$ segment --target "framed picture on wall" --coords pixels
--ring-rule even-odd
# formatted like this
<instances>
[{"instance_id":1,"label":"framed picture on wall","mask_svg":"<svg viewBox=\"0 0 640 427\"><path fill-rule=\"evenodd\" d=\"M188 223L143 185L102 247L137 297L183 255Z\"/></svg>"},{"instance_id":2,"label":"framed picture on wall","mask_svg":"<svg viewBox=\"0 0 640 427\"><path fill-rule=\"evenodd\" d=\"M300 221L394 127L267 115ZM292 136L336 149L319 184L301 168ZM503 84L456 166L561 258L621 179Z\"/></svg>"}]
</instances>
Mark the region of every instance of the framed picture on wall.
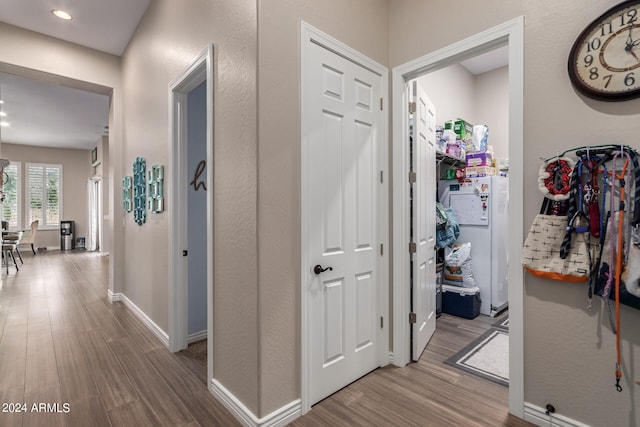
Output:
<instances>
[{"instance_id":1,"label":"framed picture on wall","mask_svg":"<svg viewBox=\"0 0 640 427\"><path fill-rule=\"evenodd\" d=\"M97 146L92 149L91 150L91 165L95 167L96 166L100 164L100 162L98 159L98 155Z\"/></svg>"}]
</instances>

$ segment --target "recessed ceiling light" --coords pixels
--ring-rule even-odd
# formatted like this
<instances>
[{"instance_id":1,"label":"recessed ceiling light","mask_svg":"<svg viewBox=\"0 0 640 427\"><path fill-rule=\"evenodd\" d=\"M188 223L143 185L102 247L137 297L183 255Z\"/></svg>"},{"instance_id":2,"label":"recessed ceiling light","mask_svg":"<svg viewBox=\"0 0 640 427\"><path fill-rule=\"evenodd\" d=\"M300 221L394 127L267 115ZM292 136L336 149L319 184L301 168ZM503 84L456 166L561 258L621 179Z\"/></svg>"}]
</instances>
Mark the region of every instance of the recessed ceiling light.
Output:
<instances>
[{"instance_id":1,"label":"recessed ceiling light","mask_svg":"<svg viewBox=\"0 0 640 427\"><path fill-rule=\"evenodd\" d=\"M72 18L72 16L68 13L62 10L52 10L51 13L57 17L64 20L71 20Z\"/></svg>"},{"instance_id":2,"label":"recessed ceiling light","mask_svg":"<svg viewBox=\"0 0 640 427\"><path fill-rule=\"evenodd\" d=\"M5 121L0 121L0 127L6 127L10 126L10 123Z\"/></svg>"},{"instance_id":3,"label":"recessed ceiling light","mask_svg":"<svg viewBox=\"0 0 640 427\"><path fill-rule=\"evenodd\" d=\"M7 115L7 113L0 111L0 117L6 117Z\"/></svg>"},{"instance_id":4,"label":"recessed ceiling light","mask_svg":"<svg viewBox=\"0 0 640 427\"><path fill-rule=\"evenodd\" d=\"M0 104L4 104L4 101L2 100L0 100Z\"/></svg>"}]
</instances>

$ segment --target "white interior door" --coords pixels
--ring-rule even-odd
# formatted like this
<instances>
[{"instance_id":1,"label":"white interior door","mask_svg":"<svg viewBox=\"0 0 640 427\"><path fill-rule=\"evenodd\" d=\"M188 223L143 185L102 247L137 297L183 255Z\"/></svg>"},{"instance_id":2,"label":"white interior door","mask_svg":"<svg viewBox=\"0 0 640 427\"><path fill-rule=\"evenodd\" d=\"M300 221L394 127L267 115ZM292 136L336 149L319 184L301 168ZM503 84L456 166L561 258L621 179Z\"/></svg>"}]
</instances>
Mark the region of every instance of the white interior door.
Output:
<instances>
[{"instance_id":1,"label":"white interior door","mask_svg":"<svg viewBox=\"0 0 640 427\"><path fill-rule=\"evenodd\" d=\"M309 402L315 403L379 366L377 331L381 328L377 297L378 268L377 197L381 187L378 164L378 146L381 136L382 117L379 104L382 82L381 76L316 44L311 44L305 59L305 69L308 92L303 112L308 118L305 167L303 171L304 189L307 255L304 261L307 271L303 277L304 291L307 295ZM315 265L328 270L314 274Z\"/></svg>"},{"instance_id":2,"label":"white interior door","mask_svg":"<svg viewBox=\"0 0 640 427\"><path fill-rule=\"evenodd\" d=\"M436 325L435 244L436 221L435 216L436 189L435 128L435 109L433 105L417 82L413 81L413 98L416 107L413 116L413 143L412 170L415 174L416 178L412 186L412 241L415 245L415 251L412 255L412 311L415 315L415 322L412 329L412 360L418 360L435 330Z\"/></svg>"}]
</instances>

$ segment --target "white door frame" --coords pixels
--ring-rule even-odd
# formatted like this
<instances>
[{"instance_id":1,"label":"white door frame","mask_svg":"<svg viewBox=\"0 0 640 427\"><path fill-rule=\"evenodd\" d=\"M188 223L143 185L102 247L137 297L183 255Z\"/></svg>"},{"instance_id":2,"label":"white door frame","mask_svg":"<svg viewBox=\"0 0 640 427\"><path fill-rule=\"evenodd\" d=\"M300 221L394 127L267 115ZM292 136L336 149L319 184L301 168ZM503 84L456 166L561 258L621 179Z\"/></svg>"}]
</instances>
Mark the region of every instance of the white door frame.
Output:
<instances>
[{"instance_id":1,"label":"white door frame","mask_svg":"<svg viewBox=\"0 0 640 427\"><path fill-rule=\"evenodd\" d=\"M182 255L183 250L187 250L187 191L180 191L181 185L185 188L188 181L187 170L187 94L206 80L206 158L207 164L206 185L208 190L206 194L207 206L206 218L207 222L207 250L210 261L213 254L213 152L214 136L213 132L214 102L214 47L210 44L180 76L169 85L170 159L170 190L166 196L169 200L168 209L170 228L168 259L169 271L169 349L174 352L187 348L188 320L188 258ZM213 262L207 262L207 320L208 382L213 376Z\"/></svg>"},{"instance_id":2,"label":"white door frame","mask_svg":"<svg viewBox=\"0 0 640 427\"><path fill-rule=\"evenodd\" d=\"M383 245L382 256L377 258L379 260L377 289L378 313L383 319L383 327L378 329L378 350L380 367L389 363L389 317L388 313L389 295L388 265L389 261L388 193L388 115L387 103L388 93L388 69L357 51L302 21L301 26L301 67L300 71L301 85L300 109L301 113L301 267L300 275L301 281L301 406L303 415L311 409L310 399L309 362L310 340L314 339L310 333L309 311L307 293L310 264L307 243L307 206L310 195L305 192L308 184L304 172L307 168L308 133L312 125L304 113L311 86L306 80L304 69L311 43L318 45L381 76L383 106L381 127L379 131L380 139L378 158L380 172L385 185L379 186L380 190L378 201L378 229L379 243Z\"/></svg>"},{"instance_id":3,"label":"white door frame","mask_svg":"<svg viewBox=\"0 0 640 427\"><path fill-rule=\"evenodd\" d=\"M408 81L426 73L448 66L500 46L508 45L509 63L509 161L510 165L509 206L509 253L510 261L508 273L509 285L509 362L510 376L509 399L509 411L520 418L524 418L523 281L523 271L519 262L523 243L523 133L524 51L524 17L519 17L512 20L394 68L392 74L393 112L393 232L394 239L393 272L393 364L403 366L410 362L410 328L409 319L410 301L409 276L410 272L409 243L409 164L408 141L408 98L406 89Z\"/></svg>"}]
</instances>

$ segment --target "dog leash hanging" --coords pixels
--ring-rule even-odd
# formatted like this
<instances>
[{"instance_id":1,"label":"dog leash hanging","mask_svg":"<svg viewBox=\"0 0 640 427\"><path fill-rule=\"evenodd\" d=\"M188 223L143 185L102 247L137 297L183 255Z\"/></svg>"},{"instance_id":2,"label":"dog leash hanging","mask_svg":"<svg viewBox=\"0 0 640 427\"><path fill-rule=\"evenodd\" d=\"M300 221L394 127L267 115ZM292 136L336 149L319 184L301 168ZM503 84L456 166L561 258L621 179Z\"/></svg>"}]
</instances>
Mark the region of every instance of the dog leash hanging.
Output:
<instances>
[{"instance_id":1,"label":"dog leash hanging","mask_svg":"<svg viewBox=\"0 0 640 427\"><path fill-rule=\"evenodd\" d=\"M617 240L616 267L614 272L615 276L615 289L616 321L616 351L617 355L615 372L616 382L616 390L622 393L622 388L620 381L622 376L621 367L621 347L620 343L621 335L620 304L620 279L622 267L622 261L625 256L624 245L623 241L624 231L625 193L626 180L630 177L627 173L630 157L621 147L621 151L615 154L613 160L613 169L612 174L614 180L619 180L620 184L620 193L618 215ZM616 161L618 157L625 157L625 161L620 176L616 172ZM614 200L612 191L612 202Z\"/></svg>"},{"instance_id":2,"label":"dog leash hanging","mask_svg":"<svg viewBox=\"0 0 640 427\"><path fill-rule=\"evenodd\" d=\"M589 220L583 210L582 172L583 163L581 158L576 164L572 175L569 194L567 216L569 220L560 250L560 259L566 259L570 250L572 237L572 233L584 233L589 231ZM581 217L587 222L587 226L575 226Z\"/></svg>"}]
</instances>

